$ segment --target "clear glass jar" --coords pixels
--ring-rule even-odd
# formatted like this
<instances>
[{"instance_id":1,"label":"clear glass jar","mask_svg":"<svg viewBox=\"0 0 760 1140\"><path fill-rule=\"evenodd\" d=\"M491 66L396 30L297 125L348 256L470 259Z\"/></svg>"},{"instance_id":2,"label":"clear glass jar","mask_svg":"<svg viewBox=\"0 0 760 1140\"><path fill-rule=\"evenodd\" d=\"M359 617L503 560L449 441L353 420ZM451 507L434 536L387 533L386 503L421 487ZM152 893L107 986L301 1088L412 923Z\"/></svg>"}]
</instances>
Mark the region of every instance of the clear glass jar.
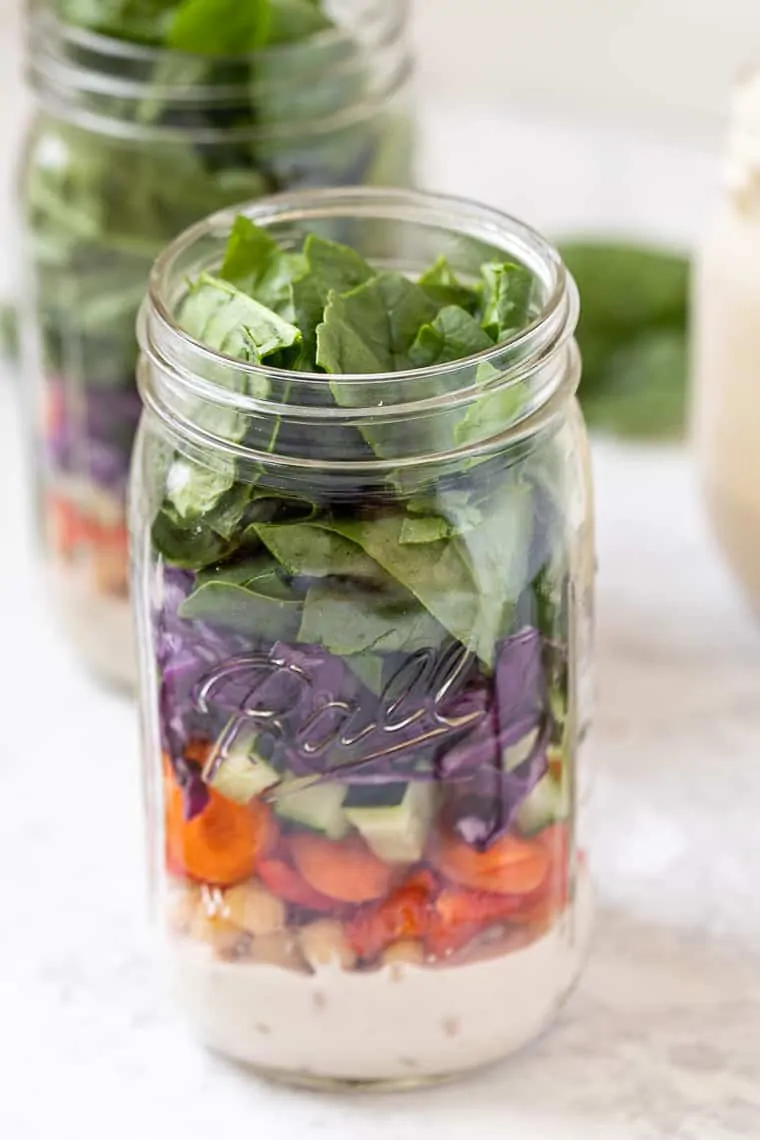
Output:
<instances>
[{"instance_id":1,"label":"clear glass jar","mask_svg":"<svg viewBox=\"0 0 760 1140\"><path fill-rule=\"evenodd\" d=\"M760 325L756 314L760 273L760 74L754 74L735 93L722 198L697 258L693 296L692 336L694 349L693 432L701 480L710 517L723 553L757 611L760 612L760 447Z\"/></svg>"},{"instance_id":2,"label":"clear glass jar","mask_svg":"<svg viewBox=\"0 0 760 1140\"><path fill-rule=\"evenodd\" d=\"M575 396L581 367L574 339L578 296L556 253L539 235L505 215L457 200L399 191L337 190L280 197L245 208L248 215L289 248L309 231L349 243L374 263L415 275L442 254L465 281L488 259L518 260L535 274L533 324L511 341L464 361L406 373L354 377L327 377L239 364L191 341L174 321L191 277L218 266L233 217L223 213L180 237L157 262L141 317L139 383L145 409L135 451L132 488L133 593L140 635L141 709L155 913L174 991L196 1033L210 1046L271 1076L302 1084L369 1083L395 1086L439 1080L509 1054L537 1035L552 1018L578 978L588 939L591 907L582 819L585 777L579 758L587 712L579 695L589 660L593 558L586 434ZM213 530L176 520L174 492L189 482L220 492Z\"/></svg>"},{"instance_id":3,"label":"clear glass jar","mask_svg":"<svg viewBox=\"0 0 760 1140\"><path fill-rule=\"evenodd\" d=\"M295 45L278 46L243 59L215 61L122 42L58 23L44 8L35 12L30 28L29 71L39 109L28 136L21 183L23 295L20 299L24 367L35 393L34 425L40 458L39 510L43 544L60 612L83 658L100 676L128 686L135 681L127 591L125 484L140 404L134 384L137 350L133 328L150 266L162 248L188 225L227 205L290 188L336 184L409 184L412 177L406 0L344 0L330 6L338 26Z\"/></svg>"}]
</instances>

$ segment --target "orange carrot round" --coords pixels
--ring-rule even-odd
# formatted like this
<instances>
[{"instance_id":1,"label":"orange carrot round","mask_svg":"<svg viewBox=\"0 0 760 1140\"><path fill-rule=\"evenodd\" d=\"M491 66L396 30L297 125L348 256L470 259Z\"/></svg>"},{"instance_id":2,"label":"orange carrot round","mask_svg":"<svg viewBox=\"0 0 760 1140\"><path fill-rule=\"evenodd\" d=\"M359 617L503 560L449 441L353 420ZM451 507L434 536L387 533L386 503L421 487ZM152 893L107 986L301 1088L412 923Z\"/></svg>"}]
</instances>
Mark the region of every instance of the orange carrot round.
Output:
<instances>
[{"instance_id":1,"label":"orange carrot round","mask_svg":"<svg viewBox=\"0 0 760 1140\"><path fill-rule=\"evenodd\" d=\"M260 860L257 865L257 874L266 887L277 897L287 903L322 913L331 913L335 908L335 901L316 891L284 860L274 857L268 857Z\"/></svg>"},{"instance_id":2,"label":"orange carrot round","mask_svg":"<svg viewBox=\"0 0 760 1140\"><path fill-rule=\"evenodd\" d=\"M249 805L238 805L211 789L209 801L200 814L190 820L185 819L182 791L173 779L165 782L166 810L166 847L167 863L171 869L197 881L219 886L231 885L251 875L259 858L273 847L277 838L277 828L271 811L265 804L255 801Z\"/></svg>"},{"instance_id":3,"label":"orange carrot round","mask_svg":"<svg viewBox=\"0 0 760 1140\"><path fill-rule=\"evenodd\" d=\"M529 894L541 886L549 872L550 858L546 848L540 843L508 836L499 839L484 851L479 851L456 837L446 836L439 844L433 854L433 862L450 881L469 888L499 894Z\"/></svg>"},{"instance_id":4,"label":"orange carrot round","mask_svg":"<svg viewBox=\"0 0 760 1140\"><path fill-rule=\"evenodd\" d=\"M302 877L313 889L326 896L345 903L360 903L380 898L388 892L391 880L391 869L374 855L360 838L353 838L339 843L314 835L296 834L291 837L291 853L296 866Z\"/></svg>"}]
</instances>

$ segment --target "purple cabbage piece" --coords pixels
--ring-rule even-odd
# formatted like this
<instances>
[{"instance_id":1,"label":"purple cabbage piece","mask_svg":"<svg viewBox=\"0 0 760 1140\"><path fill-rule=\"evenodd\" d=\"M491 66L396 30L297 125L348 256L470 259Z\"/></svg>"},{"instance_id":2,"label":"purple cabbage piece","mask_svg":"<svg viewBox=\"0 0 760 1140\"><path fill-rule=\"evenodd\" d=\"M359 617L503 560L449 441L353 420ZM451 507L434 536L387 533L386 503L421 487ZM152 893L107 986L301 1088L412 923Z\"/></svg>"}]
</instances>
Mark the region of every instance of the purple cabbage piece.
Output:
<instances>
[{"instance_id":1,"label":"purple cabbage piece","mask_svg":"<svg viewBox=\"0 0 760 1140\"><path fill-rule=\"evenodd\" d=\"M208 801L209 793L197 767L185 761L184 754L194 729L201 732L205 726L196 709L195 693L198 683L209 670L248 648L248 643L237 635L223 634L203 623L186 621L179 617L179 608L192 589L194 575L185 571L167 567L162 570L163 599L154 614L154 642L156 659L160 674L159 712L162 748L168 755L178 784L183 792L186 818L191 819L202 811Z\"/></svg>"},{"instance_id":2,"label":"purple cabbage piece","mask_svg":"<svg viewBox=\"0 0 760 1140\"><path fill-rule=\"evenodd\" d=\"M104 386L77 387L71 399L63 382L50 381L50 386L60 394L58 402L59 410L54 428L47 437L46 444L51 461L57 469L73 474L84 475L97 485L115 494L123 494L128 480L132 443L141 413L140 397L134 386L115 388Z\"/></svg>"},{"instance_id":3,"label":"purple cabbage piece","mask_svg":"<svg viewBox=\"0 0 760 1140\"><path fill-rule=\"evenodd\" d=\"M454 826L465 842L485 848L508 831L519 808L548 770L548 747L552 726L548 705L542 658L543 641L537 630L527 629L499 643L496 660L492 704L486 716L462 742L439 759L440 779L459 785L454 811ZM533 734L535 738L527 758L510 770L504 765L507 751Z\"/></svg>"}]
</instances>

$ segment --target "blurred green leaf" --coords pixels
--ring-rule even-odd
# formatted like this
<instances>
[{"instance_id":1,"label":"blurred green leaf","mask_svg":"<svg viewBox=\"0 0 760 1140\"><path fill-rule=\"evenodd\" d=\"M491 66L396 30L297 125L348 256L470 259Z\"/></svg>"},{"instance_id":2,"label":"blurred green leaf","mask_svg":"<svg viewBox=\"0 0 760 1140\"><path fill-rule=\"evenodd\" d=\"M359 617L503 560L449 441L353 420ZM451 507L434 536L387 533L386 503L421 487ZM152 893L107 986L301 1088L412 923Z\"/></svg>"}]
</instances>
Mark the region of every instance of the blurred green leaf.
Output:
<instances>
[{"instance_id":1,"label":"blurred green leaf","mask_svg":"<svg viewBox=\"0 0 760 1140\"><path fill-rule=\"evenodd\" d=\"M628 438L674 438L684 432L688 365L687 338L689 262L685 255L623 241L568 240L560 244L561 254L575 279L581 295L581 313L577 336L583 359L583 375L579 395L589 426Z\"/></svg>"}]
</instances>

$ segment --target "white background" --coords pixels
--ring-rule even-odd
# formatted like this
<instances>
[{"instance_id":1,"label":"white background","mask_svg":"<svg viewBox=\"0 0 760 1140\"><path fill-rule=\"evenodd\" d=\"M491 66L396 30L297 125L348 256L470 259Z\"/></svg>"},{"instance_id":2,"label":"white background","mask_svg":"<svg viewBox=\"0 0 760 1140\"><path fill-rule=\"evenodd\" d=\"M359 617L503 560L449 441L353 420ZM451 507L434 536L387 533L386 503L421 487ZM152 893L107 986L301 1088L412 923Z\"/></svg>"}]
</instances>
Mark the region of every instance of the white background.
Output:
<instances>
[{"instance_id":1,"label":"white background","mask_svg":"<svg viewBox=\"0 0 760 1140\"><path fill-rule=\"evenodd\" d=\"M602 115L674 123L690 130L720 130L731 85L741 70L760 62L760 3L756 0L416 0L419 47L426 77L444 89L513 101L532 101Z\"/></svg>"}]
</instances>

